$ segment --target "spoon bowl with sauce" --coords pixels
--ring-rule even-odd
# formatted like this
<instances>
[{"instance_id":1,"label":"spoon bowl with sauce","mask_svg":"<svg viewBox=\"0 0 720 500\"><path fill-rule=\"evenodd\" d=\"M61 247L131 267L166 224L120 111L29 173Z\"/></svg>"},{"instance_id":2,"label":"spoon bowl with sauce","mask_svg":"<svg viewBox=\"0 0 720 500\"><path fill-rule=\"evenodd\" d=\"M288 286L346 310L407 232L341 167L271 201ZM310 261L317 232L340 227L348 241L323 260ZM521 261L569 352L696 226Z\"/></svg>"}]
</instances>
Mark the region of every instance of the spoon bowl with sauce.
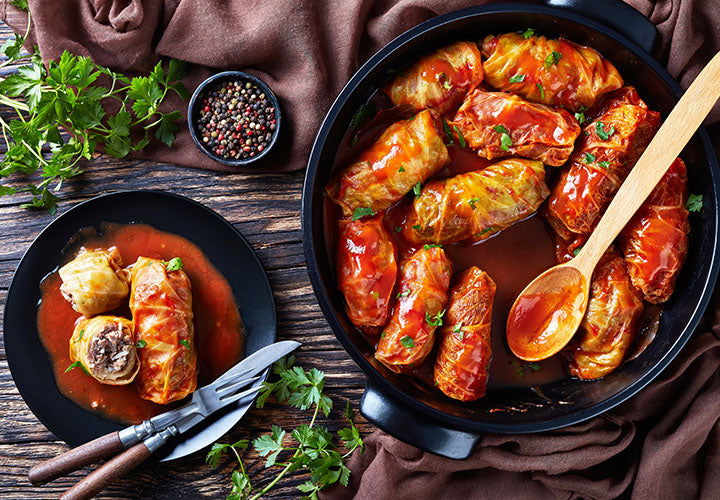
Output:
<instances>
[{"instance_id":1,"label":"spoon bowl with sauce","mask_svg":"<svg viewBox=\"0 0 720 500\"><path fill-rule=\"evenodd\" d=\"M672 163L692 137L720 96L720 52L712 59L693 82L671 112L623 183L590 237L577 256L568 262L550 268L535 279L521 292L509 312L506 334L509 347L518 358L528 361L537 361L549 358L565 347L580 325L586 311L592 274L599 259L662 178Z\"/></svg>"}]
</instances>

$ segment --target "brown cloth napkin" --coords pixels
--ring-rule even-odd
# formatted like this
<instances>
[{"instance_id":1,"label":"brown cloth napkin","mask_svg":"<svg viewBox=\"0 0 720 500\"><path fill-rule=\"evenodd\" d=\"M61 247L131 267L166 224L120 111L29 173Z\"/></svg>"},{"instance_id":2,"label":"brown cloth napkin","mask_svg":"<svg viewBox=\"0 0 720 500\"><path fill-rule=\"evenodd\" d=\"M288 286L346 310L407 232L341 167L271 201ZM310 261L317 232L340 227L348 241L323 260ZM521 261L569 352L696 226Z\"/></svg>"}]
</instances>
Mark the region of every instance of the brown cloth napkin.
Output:
<instances>
[{"instance_id":1,"label":"brown cloth napkin","mask_svg":"<svg viewBox=\"0 0 720 500\"><path fill-rule=\"evenodd\" d=\"M58 59L63 50L92 57L96 62L122 72L148 71L162 57L172 57L193 63L185 83L191 91L206 77L220 70L245 70L263 79L278 96L285 118L278 148L255 166L246 168L228 167L207 158L195 147L186 128L181 130L172 148L153 143L135 157L210 169L233 171L292 171L304 168L317 130L332 101L352 75L367 58L399 34L429 18L464 7L490 2L459 0L401 0L397 1L345 0L314 2L299 0L146 0L49 0L29 2L33 23L32 39L45 59ZM669 56L668 69L686 88L720 43L720 8L715 0L675 1L626 0L657 24L662 36L661 50ZM169 109L186 109L186 104L173 95L167 105ZM2 20L8 19L7 13L15 8L2 0ZM717 108L712 119L720 120ZM13 22L23 16L10 16Z\"/></svg>"}]
</instances>

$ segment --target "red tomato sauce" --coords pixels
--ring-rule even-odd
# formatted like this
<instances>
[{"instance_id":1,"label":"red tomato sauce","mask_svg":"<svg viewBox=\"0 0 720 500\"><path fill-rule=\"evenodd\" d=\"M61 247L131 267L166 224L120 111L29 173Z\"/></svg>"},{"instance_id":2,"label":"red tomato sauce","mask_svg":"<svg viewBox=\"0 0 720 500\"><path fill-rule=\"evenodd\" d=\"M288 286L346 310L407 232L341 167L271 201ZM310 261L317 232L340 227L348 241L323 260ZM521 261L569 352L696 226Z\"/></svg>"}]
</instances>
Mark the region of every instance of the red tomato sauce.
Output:
<instances>
[{"instance_id":1,"label":"red tomato sauce","mask_svg":"<svg viewBox=\"0 0 720 500\"><path fill-rule=\"evenodd\" d=\"M122 266L126 267L135 262L139 256L168 260L174 257L181 258L184 270L191 280L196 345L198 350L198 388L210 382L240 360L243 352L244 328L230 284L195 244L180 236L164 232L145 224L104 224L101 235L84 236L63 261L63 264L72 259L81 245L88 249L117 247L122 258ZM141 399L133 383L121 387L101 384L78 368L64 372L71 363L69 355L69 342L76 320L81 317L62 296L59 289L61 281L56 270L41 282L41 300L38 310L37 322L39 336L51 360L57 385L62 394L81 407L101 414L108 419L125 423L137 423L179 405L160 405ZM128 306L109 313L131 318Z\"/></svg>"}]
</instances>

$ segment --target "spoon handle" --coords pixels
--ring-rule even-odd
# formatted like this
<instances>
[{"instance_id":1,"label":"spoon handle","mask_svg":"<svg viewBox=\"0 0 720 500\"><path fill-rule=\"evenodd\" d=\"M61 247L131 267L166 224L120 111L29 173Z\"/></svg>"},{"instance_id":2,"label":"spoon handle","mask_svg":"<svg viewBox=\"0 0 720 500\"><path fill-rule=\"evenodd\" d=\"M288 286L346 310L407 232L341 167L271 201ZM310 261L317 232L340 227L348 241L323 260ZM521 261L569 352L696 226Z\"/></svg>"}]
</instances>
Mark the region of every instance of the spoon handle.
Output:
<instances>
[{"instance_id":1,"label":"spoon handle","mask_svg":"<svg viewBox=\"0 0 720 500\"><path fill-rule=\"evenodd\" d=\"M718 52L692 83L662 125L619 189L593 233L571 265L579 270L586 276L590 276L600 257L639 208L659 182L669 167L692 137L720 96L720 52Z\"/></svg>"}]
</instances>

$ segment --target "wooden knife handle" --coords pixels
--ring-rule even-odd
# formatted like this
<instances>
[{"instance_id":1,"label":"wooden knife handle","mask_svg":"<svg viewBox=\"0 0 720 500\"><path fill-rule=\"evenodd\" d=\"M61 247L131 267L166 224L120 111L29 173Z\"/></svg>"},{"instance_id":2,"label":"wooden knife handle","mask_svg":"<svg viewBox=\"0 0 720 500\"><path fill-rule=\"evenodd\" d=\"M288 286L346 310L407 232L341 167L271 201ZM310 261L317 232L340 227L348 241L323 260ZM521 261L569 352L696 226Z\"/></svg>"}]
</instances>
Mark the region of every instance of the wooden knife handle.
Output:
<instances>
[{"instance_id":1,"label":"wooden knife handle","mask_svg":"<svg viewBox=\"0 0 720 500\"><path fill-rule=\"evenodd\" d=\"M123 447L118 432L113 432L82 445L60 455L32 467L27 474L31 483L36 486L53 480L121 451Z\"/></svg>"},{"instance_id":2,"label":"wooden knife handle","mask_svg":"<svg viewBox=\"0 0 720 500\"><path fill-rule=\"evenodd\" d=\"M140 442L119 455L110 460L83 479L61 496L61 500L81 500L90 499L95 496L113 482L126 474L143 462L151 455L151 451L147 447L144 442Z\"/></svg>"}]
</instances>

